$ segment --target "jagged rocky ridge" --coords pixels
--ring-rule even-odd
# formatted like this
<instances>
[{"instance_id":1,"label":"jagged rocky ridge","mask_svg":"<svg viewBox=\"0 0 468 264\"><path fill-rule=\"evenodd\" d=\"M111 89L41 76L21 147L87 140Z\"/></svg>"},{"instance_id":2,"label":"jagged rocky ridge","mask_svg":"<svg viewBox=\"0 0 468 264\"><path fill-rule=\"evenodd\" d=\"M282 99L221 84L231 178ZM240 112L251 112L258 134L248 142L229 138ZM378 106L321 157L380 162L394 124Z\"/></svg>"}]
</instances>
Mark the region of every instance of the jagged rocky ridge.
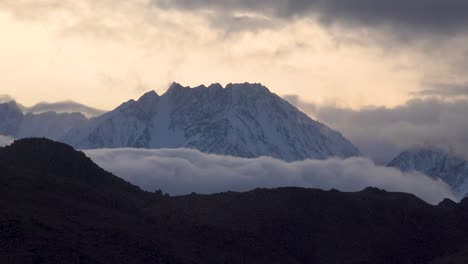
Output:
<instances>
[{"instance_id":1,"label":"jagged rocky ridge","mask_svg":"<svg viewBox=\"0 0 468 264\"><path fill-rule=\"evenodd\" d=\"M125 103L114 110L91 120L82 126L72 129L62 140L80 149L133 147L137 148L193 148L208 153L237 156L249 158L263 156L269 156L289 161L308 159L323 159L334 156L344 158L361 154L355 147L339 133L312 119L260 84L229 84L224 88L218 84L189 88L173 83L164 95L160 96L153 91L146 94L136 101L132 100Z\"/></svg>"},{"instance_id":2,"label":"jagged rocky ridge","mask_svg":"<svg viewBox=\"0 0 468 264\"><path fill-rule=\"evenodd\" d=\"M446 182L452 189L454 193L458 198L462 198L468 194L468 162L460 157L438 148L432 147L426 148L418 147L403 152L393 159L387 166L398 168L403 171L418 171L435 178L438 178Z\"/></svg>"},{"instance_id":3,"label":"jagged rocky ridge","mask_svg":"<svg viewBox=\"0 0 468 264\"><path fill-rule=\"evenodd\" d=\"M355 193L296 188L259 189L244 193L229 192L212 195L193 195L174 197L145 192L101 169L82 153L74 150L69 146L44 139L24 139L0 150L0 263L7 263L319 263L466 263L468 250L468 200L464 200L458 204L447 199L437 206L430 205L410 194L386 192L372 187Z\"/></svg>"}]
</instances>

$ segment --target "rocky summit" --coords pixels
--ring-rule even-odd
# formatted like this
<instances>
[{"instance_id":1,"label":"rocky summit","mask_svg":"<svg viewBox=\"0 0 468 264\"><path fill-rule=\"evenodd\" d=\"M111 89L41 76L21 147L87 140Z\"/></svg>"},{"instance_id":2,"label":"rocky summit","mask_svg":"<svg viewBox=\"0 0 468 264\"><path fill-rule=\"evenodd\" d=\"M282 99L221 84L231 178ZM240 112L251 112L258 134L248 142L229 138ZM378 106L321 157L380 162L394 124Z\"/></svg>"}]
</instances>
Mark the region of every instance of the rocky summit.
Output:
<instances>
[{"instance_id":1,"label":"rocky summit","mask_svg":"<svg viewBox=\"0 0 468 264\"><path fill-rule=\"evenodd\" d=\"M134 148L192 148L209 153L250 158L264 156L268 156L288 161L311 159L325 159L331 157L339 157L344 158L360 155L359 150L339 133L318 122L313 120L293 106L260 84L229 84L224 88L218 84L188 88L174 82L164 95L160 96L153 91L145 94L137 101L132 100L123 104L116 109L73 129L62 140L80 149L133 147Z\"/></svg>"}]
</instances>

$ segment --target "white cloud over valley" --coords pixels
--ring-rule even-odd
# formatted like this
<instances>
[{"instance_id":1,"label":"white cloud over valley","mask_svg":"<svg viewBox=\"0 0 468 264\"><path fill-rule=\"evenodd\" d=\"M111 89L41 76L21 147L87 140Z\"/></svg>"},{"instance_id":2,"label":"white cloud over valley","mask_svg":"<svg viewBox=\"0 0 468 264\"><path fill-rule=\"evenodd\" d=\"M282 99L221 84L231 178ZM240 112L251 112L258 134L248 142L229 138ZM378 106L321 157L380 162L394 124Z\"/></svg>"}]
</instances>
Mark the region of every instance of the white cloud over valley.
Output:
<instances>
[{"instance_id":1,"label":"white cloud over valley","mask_svg":"<svg viewBox=\"0 0 468 264\"><path fill-rule=\"evenodd\" d=\"M271 158L265 157L250 159L205 154L196 150L184 149L159 149L155 150L135 149L100 149L84 151L88 156L101 167L148 191L160 189L173 195L181 195L193 192L205 194L228 191L246 191L257 188L270 188L291 186L323 189L328 190L333 188L342 191L359 191L369 186L377 187L389 191L412 193L430 203L437 203L446 198L455 199L447 185L439 180L435 180L419 173L403 173L393 168L388 168L375 165L372 161L363 158L318 160L311 160L289 163Z\"/></svg>"},{"instance_id":2,"label":"white cloud over valley","mask_svg":"<svg viewBox=\"0 0 468 264\"><path fill-rule=\"evenodd\" d=\"M10 137L2 135L0 135L0 147L6 146L11 144L12 143L14 139Z\"/></svg>"}]
</instances>

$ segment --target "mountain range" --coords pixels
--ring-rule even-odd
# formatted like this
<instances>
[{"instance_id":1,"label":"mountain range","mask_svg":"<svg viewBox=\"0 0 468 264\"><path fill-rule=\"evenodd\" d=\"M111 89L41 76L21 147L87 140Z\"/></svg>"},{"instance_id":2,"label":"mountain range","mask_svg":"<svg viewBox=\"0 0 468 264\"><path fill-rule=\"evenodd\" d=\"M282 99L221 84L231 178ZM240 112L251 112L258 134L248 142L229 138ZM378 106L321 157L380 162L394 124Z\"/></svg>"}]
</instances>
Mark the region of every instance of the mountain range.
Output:
<instances>
[{"instance_id":1,"label":"mountain range","mask_svg":"<svg viewBox=\"0 0 468 264\"><path fill-rule=\"evenodd\" d=\"M147 93L137 100L131 100L108 112L102 111L72 102L66 102L49 104L43 103L27 108L5 97L0 104L0 134L15 138L44 137L64 142L80 149L113 148L190 148L209 153L249 158L268 156L288 161L294 161L308 159L325 159L331 157L347 158L360 155L359 150L338 132L312 119L284 100L260 84L229 84L224 88L218 84L190 88L174 82L162 96L152 91ZM405 171L417 171L442 180L449 184L457 197L462 198L468 191L468 162L457 156L436 148L415 148L403 152L387 165Z\"/></svg>"},{"instance_id":2,"label":"mountain range","mask_svg":"<svg viewBox=\"0 0 468 264\"><path fill-rule=\"evenodd\" d=\"M436 206L430 205L411 194L393 193L373 188L353 193L296 188L258 189L243 193L231 192L209 195L192 195L171 197L160 192L145 192L100 168L82 153L67 145L47 140L49 139L22 139L0 150L0 263L273 263L466 263L468 252L468 202L465 198L458 204L447 199Z\"/></svg>"},{"instance_id":3,"label":"mountain range","mask_svg":"<svg viewBox=\"0 0 468 264\"><path fill-rule=\"evenodd\" d=\"M59 140L80 149L111 148L192 148L209 153L250 158L262 156L269 156L288 161L311 159L325 159L331 157L345 158L360 155L359 150L339 133L318 122L313 120L283 99L259 84L229 84L224 88L218 84L188 88L174 82L164 95L160 96L153 91L147 93L137 100L131 100L121 105L114 110L93 118L88 119L81 114L54 114L48 113L22 115L20 108L13 102L3 104L4 110L0 109L0 133L17 138L32 136L47 136L42 132L49 132L48 138ZM45 121L46 115L50 115L50 122Z\"/></svg>"},{"instance_id":4,"label":"mountain range","mask_svg":"<svg viewBox=\"0 0 468 264\"><path fill-rule=\"evenodd\" d=\"M468 194L468 161L454 154L452 154L442 149L433 147L418 147L403 152L393 159L388 165L388 166L397 168L403 171L418 171L432 177L440 179L447 183L452 189L456 196L461 199Z\"/></svg>"},{"instance_id":5,"label":"mountain range","mask_svg":"<svg viewBox=\"0 0 468 264\"><path fill-rule=\"evenodd\" d=\"M0 135L9 136L15 138L38 137L45 137L58 140L71 129L76 126L82 125L89 120L82 114L77 112L71 113L58 113L50 111L36 114L30 113L24 113L20 105L13 101L0 104Z\"/></svg>"}]
</instances>

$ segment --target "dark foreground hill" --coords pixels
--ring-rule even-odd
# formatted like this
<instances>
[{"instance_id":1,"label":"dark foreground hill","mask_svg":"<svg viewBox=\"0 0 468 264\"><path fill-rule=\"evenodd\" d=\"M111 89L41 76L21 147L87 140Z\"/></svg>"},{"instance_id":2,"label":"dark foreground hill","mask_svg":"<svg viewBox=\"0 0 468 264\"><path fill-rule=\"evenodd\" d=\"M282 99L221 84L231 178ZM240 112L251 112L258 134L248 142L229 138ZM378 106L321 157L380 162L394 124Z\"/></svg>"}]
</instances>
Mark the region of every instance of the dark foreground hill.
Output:
<instances>
[{"instance_id":1,"label":"dark foreground hill","mask_svg":"<svg viewBox=\"0 0 468 264\"><path fill-rule=\"evenodd\" d=\"M0 148L0 263L431 263L466 263L468 252L468 199L457 204L447 200L437 206L430 205L412 195L400 193L391 193L372 188L355 193L296 188L260 189L245 193L225 193L213 195L191 195L179 197L169 197L156 193L146 193L101 169L83 154L66 145L43 139L26 139L15 142L12 146Z\"/></svg>"}]
</instances>

